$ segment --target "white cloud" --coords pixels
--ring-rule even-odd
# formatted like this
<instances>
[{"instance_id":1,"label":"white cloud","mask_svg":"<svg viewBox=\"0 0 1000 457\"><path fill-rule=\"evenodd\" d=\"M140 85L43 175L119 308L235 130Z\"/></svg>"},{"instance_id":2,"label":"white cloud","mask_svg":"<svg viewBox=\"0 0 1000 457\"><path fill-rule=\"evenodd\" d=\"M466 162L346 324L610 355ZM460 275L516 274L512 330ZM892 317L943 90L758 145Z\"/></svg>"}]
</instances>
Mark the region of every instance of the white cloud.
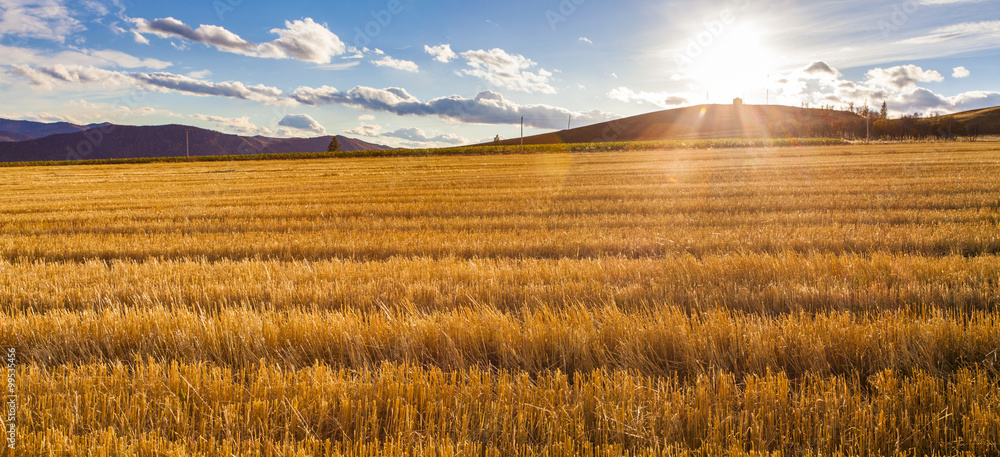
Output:
<instances>
[{"instance_id":1,"label":"white cloud","mask_svg":"<svg viewBox=\"0 0 1000 457\"><path fill-rule=\"evenodd\" d=\"M358 116L358 119L364 121L370 120L374 120L377 118L373 115L369 114L365 114L365 115Z\"/></svg>"},{"instance_id":2,"label":"white cloud","mask_svg":"<svg viewBox=\"0 0 1000 457\"><path fill-rule=\"evenodd\" d=\"M992 21L970 22L950 25L934 29L927 35L908 39L900 42L906 44L927 44L951 40L960 39L994 40L1000 36L1000 20ZM995 48L995 42L990 46Z\"/></svg>"},{"instance_id":3,"label":"white cloud","mask_svg":"<svg viewBox=\"0 0 1000 457\"><path fill-rule=\"evenodd\" d=\"M132 33L134 41L139 44L149 45L150 41L137 31L134 30L130 33Z\"/></svg>"},{"instance_id":4,"label":"white cloud","mask_svg":"<svg viewBox=\"0 0 1000 457\"><path fill-rule=\"evenodd\" d=\"M622 86L611 90L607 95L611 99L627 103L632 102L645 103L649 103L663 108L680 106L689 104L689 101L684 97L666 92L650 92L644 91L636 92L626 87Z\"/></svg>"},{"instance_id":5,"label":"white cloud","mask_svg":"<svg viewBox=\"0 0 1000 457\"><path fill-rule=\"evenodd\" d=\"M443 44L436 46L425 45L424 48L425 52L433 56L436 61L444 63L448 63L452 60L457 59L458 55L451 49L450 44Z\"/></svg>"},{"instance_id":6,"label":"white cloud","mask_svg":"<svg viewBox=\"0 0 1000 457\"><path fill-rule=\"evenodd\" d=\"M371 63L377 66L391 68L403 71L412 72L419 72L419 68L417 64L411 61L401 60L386 56L381 59L372 61Z\"/></svg>"},{"instance_id":7,"label":"white cloud","mask_svg":"<svg viewBox=\"0 0 1000 457\"><path fill-rule=\"evenodd\" d=\"M237 118L232 118L208 115L200 114L190 114L189 118L201 120L215 124L217 127L221 127L224 131L243 136L261 136L274 137L276 132L266 127L258 126L249 120L249 116L244 116Z\"/></svg>"},{"instance_id":8,"label":"white cloud","mask_svg":"<svg viewBox=\"0 0 1000 457\"><path fill-rule=\"evenodd\" d=\"M930 70L924 70L920 67L913 65L903 65L885 69L881 68L877 68L867 71L866 76L869 84L875 86L899 90L910 89L916 87L917 83L924 82L939 82L944 80L941 74L936 71Z\"/></svg>"},{"instance_id":9,"label":"white cloud","mask_svg":"<svg viewBox=\"0 0 1000 457\"><path fill-rule=\"evenodd\" d=\"M497 86L513 90L531 93L541 93L552 94L556 93L556 89L549 84L552 73L540 68L536 74L527 70L538 65L522 55L510 54L498 48L487 51L481 50L462 52L462 56L467 59L467 63L472 69L463 70L464 74L477 77Z\"/></svg>"},{"instance_id":10,"label":"white cloud","mask_svg":"<svg viewBox=\"0 0 1000 457\"><path fill-rule=\"evenodd\" d=\"M960 66L953 69L953 78L965 78L970 76L971 72L963 66Z\"/></svg>"},{"instance_id":11,"label":"white cloud","mask_svg":"<svg viewBox=\"0 0 1000 457\"><path fill-rule=\"evenodd\" d=\"M162 69L172 66L172 63L150 58L143 59L115 50L82 50L79 53L105 61L108 65L125 68L139 68ZM56 56L55 58L65 62L64 56L73 52L64 52Z\"/></svg>"},{"instance_id":12,"label":"white cloud","mask_svg":"<svg viewBox=\"0 0 1000 457\"><path fill-rule=\"evenodd\" d=\"M821 61L817 61L812 63L808 66L802 70L802 72L808 74L812 75L821 74L831 75L835 77L841 76L841 73L827 64L826 62Z\"/></svg>"},{"instance_id":13,"label":"white cloud","mask_svg":"<svg viewBox=\"0 0 1000 457\"><path fill-rule=\"evenodd\" d=\"M586 37L581 37L580 36L579 41L589 44L593 44L593 41Z\"/></svg>"},{"instance_id":14,"label":"white cloud","mask_svg":"<svg viewBox=\"0 0 1000 457\"><path fill-rule=\"evenodd\" d=\"M336 104L374 111L388 112L399 115L433 116L452 121L477 124L518 124L522 115L527 126L549 129L560 129L565 125L565 121L571 114L579 125L587 125L615 119L620 116L596 110L582 113L547 105L520 105L504 98L501 94L493 91L484 91L471 99L455 95L437 98L423 102L401 88L377 89L361 85L343 93L328 85L318 88L300 87L290 95L293 100L306 105L323 105Z\"/></svg>"},{"instance_id":15,"label":"white cloud","mask_svg":"<svg viewBox=\"0 0 1000 457\"><path fill-rule=\"evenodd\" d=\"M39 87L50 89L56 86L88 84L100 85L105 87L128 86L149 90L164 92L176 92L204 96L216 96L266 102L280 102L282 98L282 91L276 88L262 85L247 85L237 81L221 82L204 81L187 76L163 72L151 73L138 72L132 73L121 72L85 66L56 64L52 66L38 67L30 67L26 65L15 66L9 73L25 78L32 84Z\"/></svg>"},{"instance_id":16,"label":"white cloud","mask_svg":"<svg viewBox=\"0 0 1000 457\"><path fill-rule=\"evenodd\" d=\"M189 76L196 79L204 79L212 75L211 71L206 69L206 70L193 71L188 73L188 77Z\"/></svg>"},{"instance_id":17,"label":"white cloud","mask_svg":"<svg viewBox=\"0 0 1000 457\"><path fill-rule=\"evenodd\" d=\"M314 133L321 135L327 135L327 130L323 126L309 115L301 114L302 115L287 114L278 123L277 125L303 131Z\"/></svg>"},{"instance_id":18,"label":"white cloud","mask_svg":"<svg viewBox=\"0 0 1000 457\"><path fill-rule=\"evenodd\" d=\"M400 115L432 116L452 121L479 124L517 124L523 115L527 126L556 129L563 127L565 119L571 115L580 126L619 118L613 114L595 110L588 112L577 112L549 105L520 105L504 98L500 93L485 90L472 99L455 95L437 98L423 102L401 88L377 89L361 85L345 92L326 86L317 88L300 87L287 97L278 88L262 85L250 85L237 81L215 82L196 79L189 76L167 73L122 72L83 66L59 65L40 67L20 65L9 72L28 80L31 84L43 88L70 87L78 85L95 85L107 87L131 86L146 90L232 98L277 104L295 103L314 106L336 104L374 111L388 112Z\"/></svg>"},{"instance_id":19,"label":"white cloud","mask_svg":"<svg viewBox=\"0 0 1000 457\"><path fill-rule=\"evenodd\" d=\"M163 38L178 37L215 47L223 51L244 54L250 54L255 51L256 45L221 27L210 25L200 25L196 31L181 21L172 17L167 17L150 21L140 18L132 19L136 26L135 31L141 34L151 34Z\"/></svg>"},{"instance_id":20,"label":"white cloud","mask_svg":"<svg viewBox=\"0 0 1000 457\"><path fill-rule=\"evenodd\" d=\"M324 25L318 24L308 17L303 20L286 21L284 29L273 28L270 32L279 36L275 41L259 44L253 43L222 27L211 25L201 25L195 29L172 17L151 20L132 19L136 26L135 33L144 40L143 34L150 34L164 38L177 37L214 47L221 51L254 57L280 59L293 59L320 64L329 64L333 58L346 53L346 45Z\"/></svg>"},{"instance_id":21,"label":"white cloud","mask_svg":"<svg viewBox=\"0 0 1000 457\"><path fill-rule=\"evenodd\" d=\"M260 46L260 51L263 57L282 58L293 58L304 61L322 64L328 63L336 56L343 55L346 51L346 45L324 25L316 23L310 18L285 23L286 29L273 29L269 32L280 35L278 39Z\"/></svg>"},{"instance_id":22,"label":"white cloud","mask_svg":"<svg viewBox=\"0 0 1000 457\"><path fill-rule=\"evenodd\" d=\"M468 143L468 140L460 136L452 134L444 134L440 133L429 135L419 128L401 128L394 131L381 134L382 137L390 137L420 143L439 143L455 145Z\"/></svg>"},{"instance_id":23,"label":"white cloud","mask_svg":"<svg viewBox=\"0 0 1000 457\"><path fill-rule=\"evenodd\" d=\"M364 123L360 126L346 131L343 133L350 135L355 135L369 137L376 137L380 136L381 129L381 125L375 125Z\"/></svg>"},{"instance_id":24,"label":"white cloud","mask_svg":"<svg viewBox=\"0 0 1000 457\"><path fill-rule=\"evenodd\" d=\"M56 53L50 53L29 48L4 46L0 44L0 56L3 56L3 65L54 65L59 64L104 67L139 68L162 69L172 66L172 63L150 58L145 59L136 57L116 50L103 50L77 49L67 50Z\"/></svg>"},{"instance_id":25,"label":"white cloud","mask_svg":"<svg viewBox=\"0 0 1000 457\"><path fill-rule=\"evenodd\" d=\"M865 81L859 82L842 79L826 72L811 74L801 71L796 71L778 80L778 84L772 87L772 100L789 105L797 105L804 102L812 106L833 104L838 109L853 103L856 108L866 104L876 109L885 101L892 115L938 112L944 114L977 109L1000 105L1000 92L976 91L962 93L952 96L941 95L917 85L923 82L936 82L943 79L939 73L911 65L887 68L875 68L868 72ZM830 67L836 75L841 73Z\"/></svg>"},{"instance_id":26,"label":"white cloud","mask_svg":"<svg viewBox=\"0 0 1000 457\"><path fill-rule=\"evenodd\" d=\"M62 114L57 114L46 112L40 112L36 113L0 113L0 118L7 119L11 119L24 120L43 123L52 123L63 122L80 125L84 125L88 123L73 116Z\"/></svg>"},{"instance_id":27,"label":"white cloud","mask_svg":"<svg viewBox=\"0 0 1000 457\"><path fill-rule=\"evenodd\" d=\"M362 136L372 138L389 138L397 140L403 140L413 145L421 147L427 146L432 144L441 145L456 145L468 143L468 140L460 136L452 134L439 132L428 134L424 130L417 128L400 128L396 130L388 132L383 132L381 126L372 124L362 123L360 126L343 132L348 135Z\"/></svg>"},{"instance_id":28,"label":"white cloud","mask_svg":"<svg viewBox=\"0 0 1000 457\"><path fill-rule=\"evenodd\" d=\"M0 0L0 38L6 35L24 38L32 38L63 42L70 35L87 29L79 21L71 16L69 10L61 0Z\"/></svg>"},{"instance_id":29,"label":"white cloud","mask_svg":"<svg viewBox=\"0 0 1000 457\"><path fill-rule=\"evenodd\" d=\"M99 16L105 16L109 14L107 7L102 3L98 1L92 0L84 0L82 3L87 10Z\"/></svg>"}]
</instances>

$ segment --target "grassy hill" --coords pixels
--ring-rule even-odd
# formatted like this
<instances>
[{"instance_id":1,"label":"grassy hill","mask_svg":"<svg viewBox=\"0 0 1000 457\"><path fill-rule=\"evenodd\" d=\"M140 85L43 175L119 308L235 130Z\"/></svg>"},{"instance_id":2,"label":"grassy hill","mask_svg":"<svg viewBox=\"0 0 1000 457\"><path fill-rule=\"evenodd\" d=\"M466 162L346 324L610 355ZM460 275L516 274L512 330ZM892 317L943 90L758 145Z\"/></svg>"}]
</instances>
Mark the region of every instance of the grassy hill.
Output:
<instances>
[{"instance_id":1,"label":"grassy hill","mask_svg":"<svg viewBox=\"0 0 1000 457\"><path fill-rule=\"evenodd\" d=\"M746 137L792 137L819 134L835 135L857 127L864 128L863 118L848 112L769 105L701 105L655 112L588 126L528 137L524 139L526 144L583 143L632 141L654 141L676 139L723 138ZM511 145L520 144L520 139L503 140L500 144Z\"/></svg>"},{"instance_id":2,"label":"grassy hill","mask_svg":"<svg viewBox=\"0 0 1000 457\"><path fill-rule=\"evenodd\" d=\"M1000 106L958 113L941 117L953 119L966 125L970 133L977 129L980 135L1000 135Z\"/></svg>"},{"instance_id":3,"label":"grassy hill","mask_svg":"<svg viewBox=\"0 0 1000 457\"><path fill-rule=\"evenodd\" d=\"M524 145L674 140L683 139L743 138L782 138L815 136L838 137L865 137L867 132L864 118L852 112L770 105L700 105L650 113L572 129L525 137ZM893 120L893 124L928 123L923 135L934 135L939 129L930 127L935 123L951 124L957 122L965 123L970 132L977 128L980 135L1000 135L1000 106L934 118ZM520 138L501 140L500 145L520 145Z\"/></svg>"}]
</instances>

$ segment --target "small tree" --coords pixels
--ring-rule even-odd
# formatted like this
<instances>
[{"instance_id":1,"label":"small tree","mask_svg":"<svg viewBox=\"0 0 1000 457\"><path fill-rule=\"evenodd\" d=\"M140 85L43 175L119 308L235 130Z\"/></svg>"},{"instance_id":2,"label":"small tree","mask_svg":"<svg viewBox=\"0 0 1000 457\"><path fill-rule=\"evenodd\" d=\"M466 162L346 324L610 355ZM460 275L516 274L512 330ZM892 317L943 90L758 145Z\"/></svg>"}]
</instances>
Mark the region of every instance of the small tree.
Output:
<instances>
[{"instance_id":1,"label":"small tree","mask_svg":"<svg viewBox=\"0 0 1000 457\"><path fill-rule=\"evenodd\" d=\"M339 140L337 136L333 136L332 140L329 145L328 147L328 151L326 152L339 152L341 148L341 146Z\"/></svg>"},{"instance_id":2,"label":"small tree","mask_svg":"<svg viewBox=\"0 0 1000 457\"><path fill-rule=\"evenodd\" d=\"M888 111L887 104L884 100L883 102L880 111L879 117L884 120L889 118L888 117Z\"/></svg>"}]
</instances>

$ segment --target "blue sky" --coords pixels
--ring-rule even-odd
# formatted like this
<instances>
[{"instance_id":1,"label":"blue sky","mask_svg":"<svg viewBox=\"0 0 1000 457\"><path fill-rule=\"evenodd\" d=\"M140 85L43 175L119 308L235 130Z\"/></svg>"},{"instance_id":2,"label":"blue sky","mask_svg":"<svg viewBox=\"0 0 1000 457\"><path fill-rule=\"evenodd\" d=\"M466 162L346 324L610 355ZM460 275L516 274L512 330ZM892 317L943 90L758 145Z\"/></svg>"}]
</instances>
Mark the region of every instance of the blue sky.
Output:
<instances>
[{"instance_id":1,"label":"blue sky","mask_svg":"<svg viewBox=\"0 0 1000 457\"><path fill-rule=\"evenodd\" d=\"M729 103L736 96L753 103L843 107L886 102L893 113L945 113L1000 105L1000 0L800 1L726 0L719 1L549 0L499 2L396 0L361 2L334 1L194 0L140 2L121 0L0 0L0 117L43 121L104 122L139 125L182 123L243 135L292 136L345 135L397 147L442 146L517 136L522 115L531 134L659 110L705 103Z\"/></svg>"}]
</instances>

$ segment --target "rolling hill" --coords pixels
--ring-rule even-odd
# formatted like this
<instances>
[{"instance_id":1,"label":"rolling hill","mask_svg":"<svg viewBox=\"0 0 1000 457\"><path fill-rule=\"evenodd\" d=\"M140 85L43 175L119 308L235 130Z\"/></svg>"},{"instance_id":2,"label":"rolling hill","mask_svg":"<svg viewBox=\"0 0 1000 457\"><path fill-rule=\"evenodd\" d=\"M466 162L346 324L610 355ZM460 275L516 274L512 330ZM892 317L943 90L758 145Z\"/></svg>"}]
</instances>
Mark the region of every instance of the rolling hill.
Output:
<instances>
[{"instance_id":1,"label":"rolling hill","mask_svg":"<svg viewBox=\"0 0 1000 457\"><path fill-rule=\"evenodd\" d=\"M827 129L831 126L845 128L852 122L863 122L862 118L849 112L770 105L699 105L650 113L588 126L528 137L524 139L527 144L581 143L625 141L649 141L671 139L774 136L779 137L808 135L821 126ZM520 139L511 139L500 142L509 145L520 144Z\"/></svg>"},{"instance_id":2,"label":"rolling hill","mask_svg":"<svg viewBox=\"0 0 1000 457\"><path fill-rule=\"evenodd\" d=\"M644 141L733 137L799 137L803 136L864 137L866 133L864 118L851 112L772 105L700 105L650 113L578 128L525 137L524 144L590 143L624 141ZM942 116L966 123L970 127L979 126L981 135L1000 135L1000 107ZM520 143L520 138L501 140L502 145L516 145Z\"/></svg>"},{"instance_id":3,"label":"rolling hill","mask_svg":"<svg viewBox=\"0 0 1000 457\"><path fill-rule=\"evenodd\" d=\"M332 136L301 139L297 138L285 139L262 137L245 137L180 125L150 126L125 126L110 124L103 124L85 130L51 135L13 142L0 142L0 162L50 161L163 157L182 157L186 155L186 139L185 130L189 128L191 156L239 155L314 152L325 152ZM374 144L338 135L342 150L347 151L392 149L386 146Z\"/></svg>"},{"instance_id":4,"label":"rolling hill","mask_svg":"<svg viewBox=\"0 0 1000 457\"><path fill-rule=\"evenodd\" d=\"M970 133L974 131L980 135L1000 135L1000 107L991 107L982 109L941 116L942 119L953 119L956 121L964 123Z\"/></svg>"}]
</instances>

